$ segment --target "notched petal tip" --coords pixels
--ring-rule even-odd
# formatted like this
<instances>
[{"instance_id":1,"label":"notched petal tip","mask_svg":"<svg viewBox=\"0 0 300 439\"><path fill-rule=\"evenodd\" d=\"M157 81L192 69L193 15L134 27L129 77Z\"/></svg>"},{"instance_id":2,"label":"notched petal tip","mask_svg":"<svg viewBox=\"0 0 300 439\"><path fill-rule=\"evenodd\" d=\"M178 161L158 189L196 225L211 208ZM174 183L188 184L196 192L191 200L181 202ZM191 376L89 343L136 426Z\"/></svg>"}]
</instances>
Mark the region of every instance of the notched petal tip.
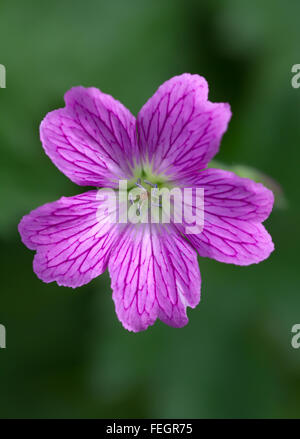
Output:
<instances>
[{"instance_id":1,"label":"notched petal tip","mask_svg":"<svg viewBox=\"0 0 300 439\"><path fill-rule=\"evenodd\" d=\"M110 216L102 215L101 202L97 198L97 191L91 191L72 197L63 197L57 201L40 207L23 217L19 225L19 230L22 240L27 247L37 252L34 258L33 268L37 276L46 283L55 281L59 285L75 288L86 284L106 270L110 253L119 235L118 225L110 221Z\"/></svg>"},{"instance_id":2,"label":"notched petal tip","mask_svg":"<svg viewBox=\"0 0 300 439\"><path fill-rule=\"evenodd\" d=\"M27 247L32 250L35 250L35 246L34 243L31 242L30 237L28 233L29 216L30 214L28 215L24 215L20 221L18 225L18 231L21 238L22 243Z\"/></svg>"},{"instance_id":3,"label":"notched petal tip","mask_svg":"<svg viewBox=\"0 0 300 439\"><path fill-rule=\"evenodd\" d=\"M137 127L139 138L139 144L143 157L151 163L153 171L158 174L164 174L170 178L178 179L198 170L205 168L207 164L218 151L221 140L231 117L231 112L229 104L221 103L213 103L208 100L208 86L206 81L202 76L186 74L174 77L162 84L142 108L137 117Z\"/></svg>"},{"instance_id":4,"label":"notched petal tip","mask_svg":"<svg viewBox=\"0 0 300 439\"><path fill-rule=\"evenodd\" d=\"M196 253L187 242L176 233L168 234L153 228L149 225L138 229L129 227L126 232L122 234L110 258L109 265L109 270L116 312L119 319L125 328L134 332L142 331L153 325L157 318L169 325L176 327L181 327L187 324L186 307L196 307L200 300L200 287L201 283L200 274Z\"/></svg>"},{"instance_id":5,"label":"notched petal tip","mask_svg":"<svg viewBox=\"0 0 300 439\"><path fill-rule=\"evenodd\" d=\"M260 262L268 258L274 249L271 237L262 224L270 214L274 201L274 196L272 192L261 184L245 178L240 177L229 171L209 168L193 175L184 184L204 188L204 226L202 232L194 235L183 232L196 250L200 256L212 258L225 263L232 263L238 265L248 265Z\"/></svg>"},{"instance_id":6,"label":"notched petal tip","mask_svg":"<svg viewBox=\"0 0 300 439\"><path fill-rule=\"evenodd\" d=\"M115 187L119 178L130 179L132 174L133 161L139 162L139 151L137 145L135 119L129 110L111 96L95 88L86 88L79 86L74 87L65 94L65 107L48 113L40 125L40 136L43 147L46 153L57 167L75 183L84 186L96 186Z\"/></svg>"}]
</instances>

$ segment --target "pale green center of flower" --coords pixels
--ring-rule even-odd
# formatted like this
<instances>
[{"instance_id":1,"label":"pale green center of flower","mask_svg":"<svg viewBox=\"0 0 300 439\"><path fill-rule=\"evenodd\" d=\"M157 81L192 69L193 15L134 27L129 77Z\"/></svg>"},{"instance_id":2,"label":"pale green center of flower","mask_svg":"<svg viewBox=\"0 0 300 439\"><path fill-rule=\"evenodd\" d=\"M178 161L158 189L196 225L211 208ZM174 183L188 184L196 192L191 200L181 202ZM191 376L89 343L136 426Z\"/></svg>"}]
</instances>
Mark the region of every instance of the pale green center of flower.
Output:
<instances>
[{"instance_id":1,"label":"pale green center of flower","mask_svg":"<svg viewBox=\"0 0 300 439\"><path fill-rule=\"evenodd\" d=\"M168 178L162 174L158 175L153 172L152 169L151 165L143 165L142 167L138 166L136 168L134 171L132 179L127 181L128 189L129 190L136 186L136 181L137 183L140 178L141 182L149 182L145 184L150 184L150 186L155 187L155 186L159 189L163 187L171 188L172 186L168 180Z\"/></svg>"},{"instance_id":2,"label":"pale green center of flower","mask_svg":"<svg viewBox=\"0 0 300 439\"><path fill-rule=\"evenodd\" d=\"M161 175L155 175L149 166L145 166L142 168L137 168L134 173L134 176L131 180L127 181L128 199L128 215L135 218L135 222L143 222L151 209L151 214L157 217L157 219L161 216L161 212L163 205L163 200L159 192L164 188L171 189L172 186L165 176Z\"/></svg>"}]
</instances>

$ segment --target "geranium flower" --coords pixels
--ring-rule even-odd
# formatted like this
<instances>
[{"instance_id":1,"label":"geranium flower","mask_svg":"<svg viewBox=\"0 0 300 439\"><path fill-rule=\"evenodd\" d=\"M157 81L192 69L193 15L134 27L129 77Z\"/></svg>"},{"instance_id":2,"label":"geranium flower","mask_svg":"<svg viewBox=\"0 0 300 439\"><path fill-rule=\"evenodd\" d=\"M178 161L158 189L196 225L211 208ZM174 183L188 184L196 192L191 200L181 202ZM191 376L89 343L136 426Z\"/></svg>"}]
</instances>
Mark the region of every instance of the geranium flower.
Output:
<instances>
[{"instance_id":1,"label":"geranium flower","mask_svg":"<svg viewBox=\"0 0 300 439\"><path fill-rule=\"evenodd\" d=\"M43 205L22 218L18 228L23 242L29 248L36 251L33 264L34 271L41 280L75 288L87 283L109 269L116 312L125 329L137 332L153 324L157 318L174 327L183 327L188 321L186 310L187 306L194 308L199 303L201 283L197 255L239 265L257 263L267 258L274 248L270 235L261 223L269 216L273 205L273 193L262 185L220 169L207 169L207 165L218 151L220 142L231 117L230 105L223 103L211 103L208 99L208 87L205 79L197 75L184 74L166 81L141 109L136 119L121 103L95 88L74 87L65 94L65 108L50 112L41 123L40 132L41 140L46 153L58 168L76 184L117 189L119 180L127 180L131 186L140 181L143 186L192 187L204 187L204 228L200 234L188 234L183 224L120 224L109 221L109 216L97 217L97 211L101 202L97 197L97 188L72 197L63 197L57 201Z\"/></svg>"}]
</instances>

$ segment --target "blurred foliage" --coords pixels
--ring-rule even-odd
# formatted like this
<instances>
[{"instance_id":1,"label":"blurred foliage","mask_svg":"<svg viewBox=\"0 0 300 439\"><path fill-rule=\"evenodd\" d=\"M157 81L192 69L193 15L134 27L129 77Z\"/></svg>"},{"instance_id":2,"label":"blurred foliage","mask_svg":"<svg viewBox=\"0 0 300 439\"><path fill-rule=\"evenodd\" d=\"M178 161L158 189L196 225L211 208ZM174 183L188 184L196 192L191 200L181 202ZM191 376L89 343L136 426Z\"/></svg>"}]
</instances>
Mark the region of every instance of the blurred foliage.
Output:
<instances>
[{"instance_id":1,"label":"blurred foliage","mask_svg":"<svg viewBox=\"0 0 300 439\"><path fill-rule=\"evenodd\" d=\"M299 258L299 185L300 91L291 87L291 66L299 62L300 4L298 0L207 1L143 1L133 0L91 1L62 0L42 1L0 0L0 63L7 67L7 89L0 89L0 191L2 202L0 217L1 264L0 321L7 329L7 349L0 350L0 417L300 417L300 352L290 346L292 324L300 323ZM111 297L110 281L107 273L77 290L42 283L32 272L33 253L23 246L17 232L17 225L21 217L35 207L65 195L70 196L84 191L61 174L44 154L39 139L39 123L48 111L62 106L65 91L75 85L95 86L119 99L135 114L163 81L182 72L200 73L210 82L210 100L231 102L233 117L216 160L229 164L242 163L271 177L280 184L288 200L288 209L274 211L266 223L277 248L267 261L250 267L236 267L205 259L199 260L202 276L202 301L195 310L189 310L190 322L187 327L177 330L158 323L147 331L136 335L126 332L116 318Z\"/></svg>"}]
</instances>

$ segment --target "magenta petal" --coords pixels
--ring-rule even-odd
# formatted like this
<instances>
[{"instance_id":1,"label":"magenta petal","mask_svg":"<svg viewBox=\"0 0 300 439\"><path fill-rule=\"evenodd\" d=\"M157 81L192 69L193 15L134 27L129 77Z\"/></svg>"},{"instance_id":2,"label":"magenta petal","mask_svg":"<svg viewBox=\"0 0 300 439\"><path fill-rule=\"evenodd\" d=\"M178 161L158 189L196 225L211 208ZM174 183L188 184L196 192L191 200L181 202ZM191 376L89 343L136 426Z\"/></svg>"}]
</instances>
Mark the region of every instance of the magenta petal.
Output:
<instances>
[{"instance_id":1,"label":"magenta petal","mask_svg":"<svg viewBox=\"0 0 300 439\"><path fill-rule=\"evenodd\" d=\"M222 103L212 103L207 100L208 88L207 81L203 77L196 75L184 74L172 78L159 87L157 91L142 108L137 119L140 148L145 160L151 162L153 172L165 174L172 178L203 169L211 159L218 151L222 136L226 130L231 114L229 105Z\"/></svg>"},{"instance_id":2,"label":"magenta petal","mask_svg":"<svg viewBox=\"0 0 300 439\"><path fill-rule=\"evenodd\" d=\"M49 113L41 123L40 132L41 140L45 151L57 167L75 183L81 185L116 187L119 178L131 178L134 161L138 162L139 158L138 149L136 141L136 128L134 116L119 102L95 88L74 87L65 94L66 107Z\"/></svg>"},{"instance_id":3,"label":"magenta petal","mask_svg":"<svg viewBox=\"0 0 300 439\"><path fill-rule=\"evenodd\" d=\"M19 230L23 243L29 248L37 251L34 260L34 270L38 277L45 282L55 281L60 285L67 286L75 288L87 283L92 279L101 274L106 269L111 249L119 234L117 226L109 221L109 216L100 221L96 214L101 201L96 200L97 191L91 191L69 198L63 197L59 200L42 206L23 217L19 225Z\"/></svg>"},{"instance_id":4,"label":"magenta petal","mask_svg":"<svg viewBox=\"0 0 300 439\"><path fill-rule=\"evenodd\" d=\"M239 177L231 172L215 169L208 169L199 173L185 182L186 186L200 187L204 188L204 227L202 233L186 235L191 243L198 252L200 256L212 258L222 262L240 265L247 265L259 262L267 258L274 249L271 237L261 223L268 217L272 209L274 201L273 193L262 185L245 178ZM184 228L180 229L184 234Z\"/></svg>"},{"instance_id":5,"label":"magenta petal","mask_svg":"<svg viewBox=\"0 0 300 439\"><path fill-rule=\"evenodd\" d=\"M109 271L112 281L113 297L118 317L126 329L136 332L147 329L148 326L153 324L157 318L171 326L181 327L187 324L188 320L186 313L186 306L195 307L200 301L200 275L196 252L191 247L184 239L175 233L160 229L152 224L129 227L124 233L112 253L109 263Z\"/></svg>"}]
</instances>

